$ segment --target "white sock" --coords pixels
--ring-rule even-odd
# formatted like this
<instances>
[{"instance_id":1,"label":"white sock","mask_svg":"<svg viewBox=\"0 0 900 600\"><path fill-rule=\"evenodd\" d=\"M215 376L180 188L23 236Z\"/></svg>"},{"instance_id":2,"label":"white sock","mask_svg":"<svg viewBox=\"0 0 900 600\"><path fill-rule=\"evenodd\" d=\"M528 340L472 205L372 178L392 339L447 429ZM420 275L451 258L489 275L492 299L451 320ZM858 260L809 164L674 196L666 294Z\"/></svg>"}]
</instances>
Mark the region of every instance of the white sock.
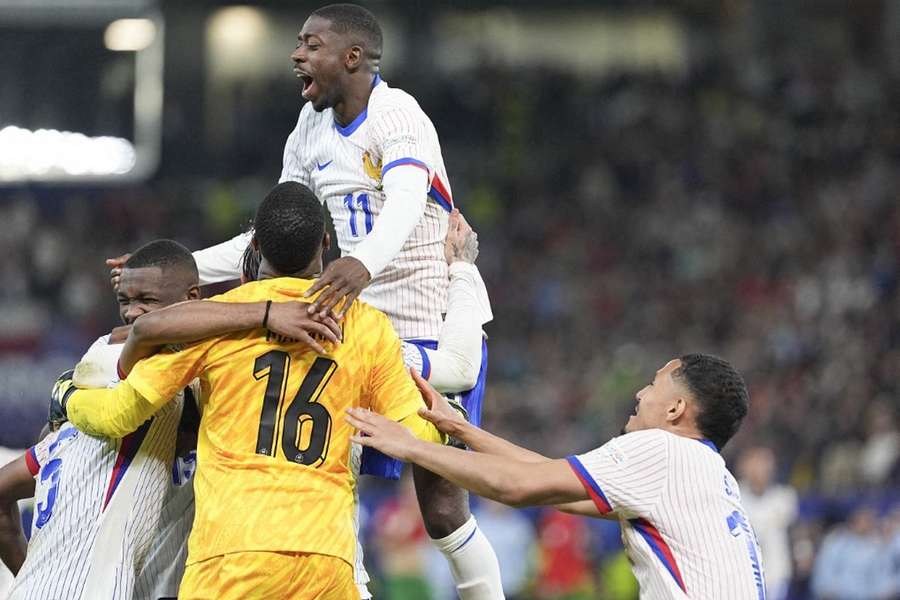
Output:
<instances>
[{"instance_id":1,"label":"white sock","mask_svg":"<svg viewBox=\"0 0 900 600\"><path fill-rule=\"evenodd\" d=\"M443 553L447 560L456 585L456 590L461 600L500 600L504 599L498 560L490 543L478 527L473 515L468 521L457 530L446 537L432 540L435 547Z\"/></svg>"}]
</instances>

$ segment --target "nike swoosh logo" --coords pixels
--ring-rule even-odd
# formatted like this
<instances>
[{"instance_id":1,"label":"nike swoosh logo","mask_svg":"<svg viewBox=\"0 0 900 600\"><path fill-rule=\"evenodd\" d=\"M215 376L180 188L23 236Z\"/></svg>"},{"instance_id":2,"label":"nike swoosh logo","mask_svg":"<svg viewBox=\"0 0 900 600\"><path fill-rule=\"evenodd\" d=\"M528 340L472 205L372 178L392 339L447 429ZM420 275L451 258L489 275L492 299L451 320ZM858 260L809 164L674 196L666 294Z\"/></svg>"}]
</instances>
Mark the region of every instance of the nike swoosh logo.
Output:
<instances>
[{"instance_id":1,"label":"nike swoosh logo","mask_svg":"<svg viewBox=\"0 0 900 600\"><path fill-rule=\"evenodd\" d=\"M323 170L329 166L333 161L333 159L320 165L317 161L317 167L319 171Z\"/></svg>"}]
</instances>

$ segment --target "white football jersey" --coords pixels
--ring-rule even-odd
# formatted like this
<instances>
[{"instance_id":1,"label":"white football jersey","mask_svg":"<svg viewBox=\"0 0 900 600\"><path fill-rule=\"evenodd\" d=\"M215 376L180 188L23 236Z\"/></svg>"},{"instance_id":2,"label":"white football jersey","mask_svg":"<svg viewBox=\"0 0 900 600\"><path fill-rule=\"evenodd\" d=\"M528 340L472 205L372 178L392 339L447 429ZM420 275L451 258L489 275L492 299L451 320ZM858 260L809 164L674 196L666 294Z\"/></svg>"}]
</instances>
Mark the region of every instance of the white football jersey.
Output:
<instances>
[{"instance_id":1,"label":"white football jersey","mask_svg":"<svg viewBox=\"0 0 900 600\"><path fill-rule=\"evenodd\" d=\"M90 437L67 423L28 451L25 459L36 480L34 516L26 560L16 578L9 599L148 599L176 595L184 564L184 540L177 538L180 531L186 539L193 513L193 493L190 485L174 485L175 444L184 398L182 393L133 433L120 440ZM79 364L75 377L77 384L104 382L111 386L118 382L116 366L121 346L110 346L107 335L97 340ZM189 479L182 465L181 482ZM146 583L152 573L152 585Z\"/></svg>"},{"instance_id":2,"label":"white football jersey","mask_svg":"<svg viewBox=\"0 0 900 600\"><path fill-rule=\"evenodd\" d=\"M317 113L309 102L303 107L296 127L287 140L280 182L296 181L308 186L329 209L342 255L350 254L372 229L386 202L381 183L384 172L401 165L414 165L428 172L429 187L425 214L392 262L375 277L359 297L387 314L401 339L437 339L446 307L448 270L443 251L452 199L438 138L434 126L413 97L401 90L393 88L376 76L367 109L345 128L336 124L332 108Z\"/></svg>"},{"instance_id":3,"label":"white football jersey","mask_svg":"<svg viewBox=\"0 0 900 600\"><path fill-rule=\"evenodd\" d=\"M691 439L655 429L625 434L588 453L567 459L601 513L613 513L619 518L623 540L639 584L641 599L692 599L765 600L765 589L760 553L756 538L742 506L737 483L712 443Z\"/></svg>"}]
</instances>

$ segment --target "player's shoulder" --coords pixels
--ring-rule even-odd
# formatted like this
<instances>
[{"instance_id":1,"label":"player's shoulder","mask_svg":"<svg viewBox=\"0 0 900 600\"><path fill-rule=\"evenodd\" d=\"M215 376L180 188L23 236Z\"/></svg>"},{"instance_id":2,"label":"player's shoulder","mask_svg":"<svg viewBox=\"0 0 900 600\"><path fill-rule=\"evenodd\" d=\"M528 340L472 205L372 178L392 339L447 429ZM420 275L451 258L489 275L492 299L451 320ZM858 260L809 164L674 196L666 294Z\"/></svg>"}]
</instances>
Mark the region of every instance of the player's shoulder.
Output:
<instances>
[{"instance_id":1,"label":"player's shoulder","mask_svg":"<svg viewBox=\"0 0 900 600\"><path fill-rule=\"evenodd\" d=\"M372 93L367 110L368 118L375 121L395 115L401 115L411 118L428 120L427 116L415 98L410 94L402 89L391 87L383 81Z\"/></svg>"},{"instance_id":2,"label":"player's shoulder","mask_svg":"<svg viewBox=\"0 0 900 600\"><path fill-rule=\"evenodd\" d=\"M633 457L654 455L661 459L667 456L672 434L659 429L646 429L622 434L613 438L594 451L595 453L609 456L616 464L623 464Z\"/></svg>"},{"instance_id":3,"label":"player's shoulder","mask_svg":"<svg viewBox=\"0 0 900 600\"><path fill-rule=\"evenodd\" d=\"M354 337L358 339L371 339L387 333L396 335L390 320L384 312L360 300L356 300L347 312L344 320L345 338Z\"/></svg>"}]
</instances>

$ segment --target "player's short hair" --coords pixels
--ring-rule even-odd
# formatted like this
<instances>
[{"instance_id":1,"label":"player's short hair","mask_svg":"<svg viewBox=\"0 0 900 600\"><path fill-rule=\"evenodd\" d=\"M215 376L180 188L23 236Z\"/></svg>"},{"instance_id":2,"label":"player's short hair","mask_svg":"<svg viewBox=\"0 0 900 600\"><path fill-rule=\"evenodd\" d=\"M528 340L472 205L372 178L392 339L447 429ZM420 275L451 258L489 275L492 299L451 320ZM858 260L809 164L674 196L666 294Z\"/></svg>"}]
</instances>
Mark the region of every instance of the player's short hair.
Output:
<instances>
[{"instance_id":1,"label":"player's short hair","mask_svg":"<svg viewBox=\"0 0 900 600\"><path fill-rule=\"evenodd\" d=\"M672 375L684 383L696 401L699 408L696 420L699 431L721 450L737 431L748 411L749 403L749 394L743 378L728 362L720 358L705 354L688 354L680 357L681 365Z\"/></svg>"},{"instance_id":2,"label":"player's short hair","mask_svg":"<svg viewBox=\"0 0 900 600\"><path fill-rule=\"evenodd\" d=\"M320 202L313 192L305 185L295 182L284 182L274 187L262 202L257 211L254 223L255 236L262 256L271 266L281 274L291 274L305 269L315 257L322 244L325 232L324 213Z\"/></svg>"},{"instance_id":3,"label":"player's short hair","mask_svg":"<svg viewBox=\"0 0 900 600\"><path fill-rule=\"evenodd\" d=\"M199 281L198 268L190 250L176 241L168 239L158 239L150 242L135 250L124 264L125 268L132 269L152 267L158 267L165 271L172 269L178 269L194 281Z\"/></svg>"},{"instance_id":4,"label":"player's short hair","mask_svg":"<svg viewBox=\"0 0 900 600\"><path fill-rule=\"evenodd\" d=\"M310 14L330 21L332 30L341 35L350 35L354 38L354 42L361 46L369 58L379 59L382 53L383 37L381 28L374 15L368 10L361 6L349 3L340 3L325 6L315 10Z\"/></svg>"}]
</instances>

